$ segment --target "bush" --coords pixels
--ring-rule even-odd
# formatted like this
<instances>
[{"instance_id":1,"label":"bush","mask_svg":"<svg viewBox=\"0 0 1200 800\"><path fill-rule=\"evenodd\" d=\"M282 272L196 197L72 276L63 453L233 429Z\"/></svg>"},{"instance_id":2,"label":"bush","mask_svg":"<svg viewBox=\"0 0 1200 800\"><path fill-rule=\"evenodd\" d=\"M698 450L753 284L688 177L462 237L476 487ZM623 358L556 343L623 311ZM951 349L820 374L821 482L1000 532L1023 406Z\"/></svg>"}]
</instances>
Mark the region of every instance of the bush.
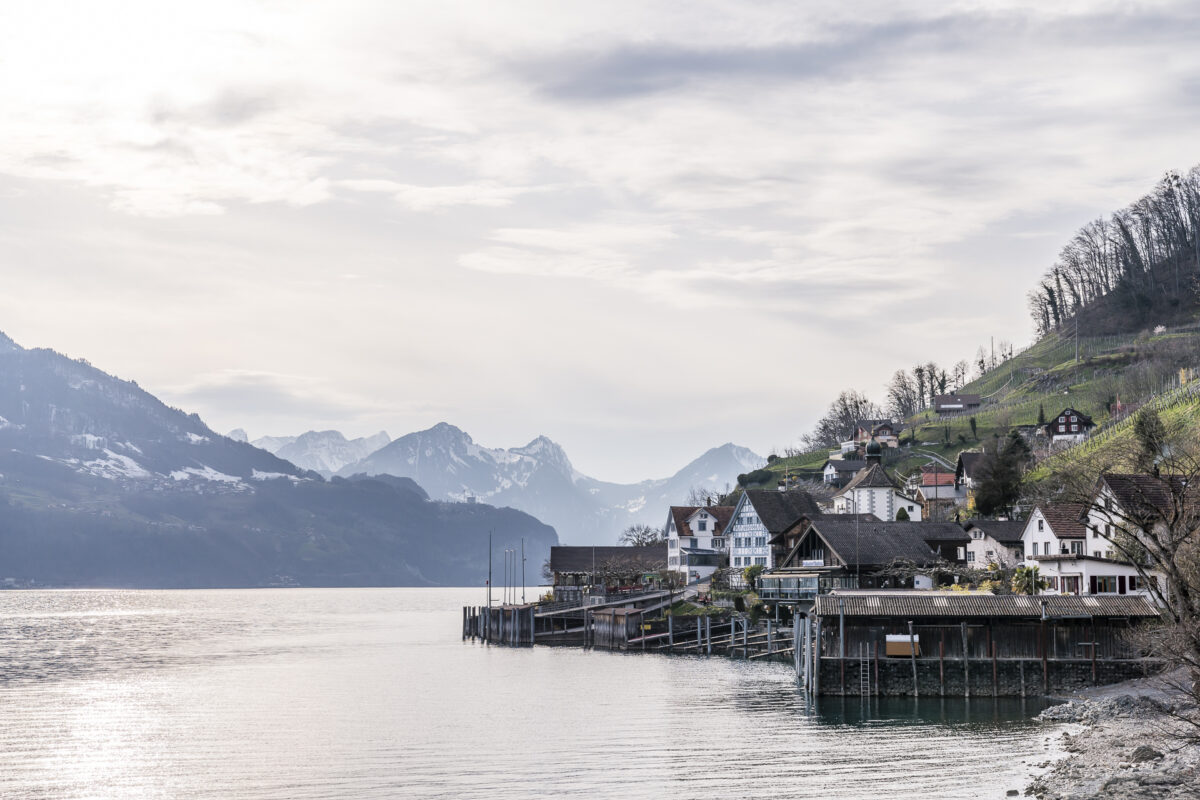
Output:
<instances>
[{"instance_id":1,"label":"bush","mask_svg":"<svg viewBox=\"0 0 1200 800\"><path fill-rule=\"evenodd\" d=\"M772 479L776 475L772 470L764 469L755 470L749 473L739 474L737 478L739 486L745 487L766 482Z\"/></svg>"}]
</instances>

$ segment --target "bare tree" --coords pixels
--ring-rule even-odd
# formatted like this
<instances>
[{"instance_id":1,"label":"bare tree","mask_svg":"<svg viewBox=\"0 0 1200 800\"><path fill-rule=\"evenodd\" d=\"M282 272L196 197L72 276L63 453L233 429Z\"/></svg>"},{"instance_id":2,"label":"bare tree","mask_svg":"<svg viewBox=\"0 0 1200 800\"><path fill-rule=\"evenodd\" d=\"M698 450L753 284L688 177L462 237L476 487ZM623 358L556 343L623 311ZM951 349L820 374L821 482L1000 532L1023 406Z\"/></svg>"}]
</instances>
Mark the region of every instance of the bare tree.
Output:
<instances>
[{"instance_id":1,"label":"bare tree","mask_svg":"<svg viewBox=\"0 0 1200 800\"><path fill-rule=\"evenodd\" d=\"M1140 582L1163 611L1163 623L1144 632L1139 641L1149 652L1186 677L1174 685L1200 703L1200 437L1194 420L1178 419L1171 423L1149 419L1135 426L1137 442L1122 450L1102 450L1083 455L1057 473L1050 489L1057 499L1082 504L1095 532L1106 540L1115 557L1135 567ZM1200 715L1187 718L1200 738ZM1149 471L1132 471L1150 464ZM1152 409L1141 413L1153 416Z\"/></svg>"},{"instance_id":2,"label":"bare tree","mask_svg":"<svg viewBox=\"0 0 1200 800\"><path fill-rule=\"evenodd\" d=\"M801 441L809 448L834 447L851 436L859 420L879 418L883 413L878 406L864 395L854 390L844 390L831 404L825 416L820 419L812 432L803 436Z\"/></svg>"},{"instance_id":3,"label":"bare tree","mask_svg":"<svg viewBox=\"0 0 1200 800\"><path fill-rule=\"evenodd\" d=\"M634 524L624 530L618 540L620 544L628 546L647 546L662 542L666 539L663 529L644 524Z\"/></svg>"}]
</instances>

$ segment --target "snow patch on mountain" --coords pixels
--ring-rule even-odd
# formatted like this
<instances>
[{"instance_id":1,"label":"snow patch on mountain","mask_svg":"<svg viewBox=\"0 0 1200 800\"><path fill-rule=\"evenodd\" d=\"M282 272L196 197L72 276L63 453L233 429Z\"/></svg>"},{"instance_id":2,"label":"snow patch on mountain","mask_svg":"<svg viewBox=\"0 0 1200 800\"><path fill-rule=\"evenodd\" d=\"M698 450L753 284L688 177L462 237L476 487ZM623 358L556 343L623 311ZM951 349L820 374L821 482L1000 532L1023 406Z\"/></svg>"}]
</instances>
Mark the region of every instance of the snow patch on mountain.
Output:
<instances>
[{"instance_id":1,"label":"snow patch on mountain","mask_svg":"<svg viewBox=\"0 0 1200 800\"><path fill-rule=\"evenodd\" d=\"M233 484L240 484L242 480L238 477L222 473L206 465L201 468L188 467L170 472L170 476L173 480L178 481L197 479L215 482Z\"/></svg>"}]
</instances>

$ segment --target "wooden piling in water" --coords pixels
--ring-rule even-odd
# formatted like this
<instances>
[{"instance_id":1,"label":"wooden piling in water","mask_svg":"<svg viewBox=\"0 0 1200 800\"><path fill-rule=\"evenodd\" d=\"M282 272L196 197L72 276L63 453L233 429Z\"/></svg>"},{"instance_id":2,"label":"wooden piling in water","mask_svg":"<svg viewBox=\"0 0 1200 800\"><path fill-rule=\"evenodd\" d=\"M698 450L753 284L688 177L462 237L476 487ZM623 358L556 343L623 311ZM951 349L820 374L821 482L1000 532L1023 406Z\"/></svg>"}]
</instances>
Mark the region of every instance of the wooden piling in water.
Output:
<instances>
[{"instance_id":1,"label":"wooden piling in water","mask_svg":"<svg viewBox=\"0 0 1200 800\"><path fill-rule=\"evenodd\" d=\"M963 649L964 694L966 698L970 698L969 663L969 655L967 625L965 621L961 623L961 629Z\"/></svg>"}]
</instances>

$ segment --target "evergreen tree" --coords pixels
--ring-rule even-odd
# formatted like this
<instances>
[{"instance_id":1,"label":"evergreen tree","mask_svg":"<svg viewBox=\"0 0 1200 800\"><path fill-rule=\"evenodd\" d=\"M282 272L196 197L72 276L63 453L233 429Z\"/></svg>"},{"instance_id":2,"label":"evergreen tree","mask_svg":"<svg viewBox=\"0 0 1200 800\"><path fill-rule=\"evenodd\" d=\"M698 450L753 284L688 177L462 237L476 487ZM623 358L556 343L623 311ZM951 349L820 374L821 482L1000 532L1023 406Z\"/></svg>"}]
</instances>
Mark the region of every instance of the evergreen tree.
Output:
<instances>
[{"instance_id":1,"label":"evergreen tree","mask_svg":"<svg viewBox=\"0 0 1200 800\"><path fill-rule=\"evenodd\" d=\"M1046 419L1043 405L1039 403L1037 425L1042 426L1046 424Z\"/></svg>"},{"instance_id":2,"label":"evergreen tree","mask_svg":"<svg viewBox=\"0 0 1200 800\"><path fill-rule=\"evenodd\" d=\"M1164 454L1164 446L1167 434L1165 427L1155 409L1151 408L1146 408L1139 413L1134 423L1134 433L1137 443L1136 464L1138 471L1147 472L1153 470L1158 461Z\"/></svg>"},{"instance_id":3,"label":"evergreen tree","mask_svg":"<svg viewBox=\"0 0 1200 800\"><path fill-rule=\"evenodd\" d=\"M971 416L969 419L969 425L971 432L972 438L977 440L977 421L975 416Z\"/></svg>"},{"instance_id":4,"label":"evergreen tree","mask_svg":"<svg viewBox=\"0 0 1200 800\"><path fill-rule=\"evenodd\" d=\"M975 494L975 501L978 512L986 516L1010 512L1019 497L1024 468L1030 457L1030 451L1024 439L1014 430L1005 441L1002 447L998 446L997 451L989 455L981 466L981 479Z\"/></svg>"}]
</instances>

